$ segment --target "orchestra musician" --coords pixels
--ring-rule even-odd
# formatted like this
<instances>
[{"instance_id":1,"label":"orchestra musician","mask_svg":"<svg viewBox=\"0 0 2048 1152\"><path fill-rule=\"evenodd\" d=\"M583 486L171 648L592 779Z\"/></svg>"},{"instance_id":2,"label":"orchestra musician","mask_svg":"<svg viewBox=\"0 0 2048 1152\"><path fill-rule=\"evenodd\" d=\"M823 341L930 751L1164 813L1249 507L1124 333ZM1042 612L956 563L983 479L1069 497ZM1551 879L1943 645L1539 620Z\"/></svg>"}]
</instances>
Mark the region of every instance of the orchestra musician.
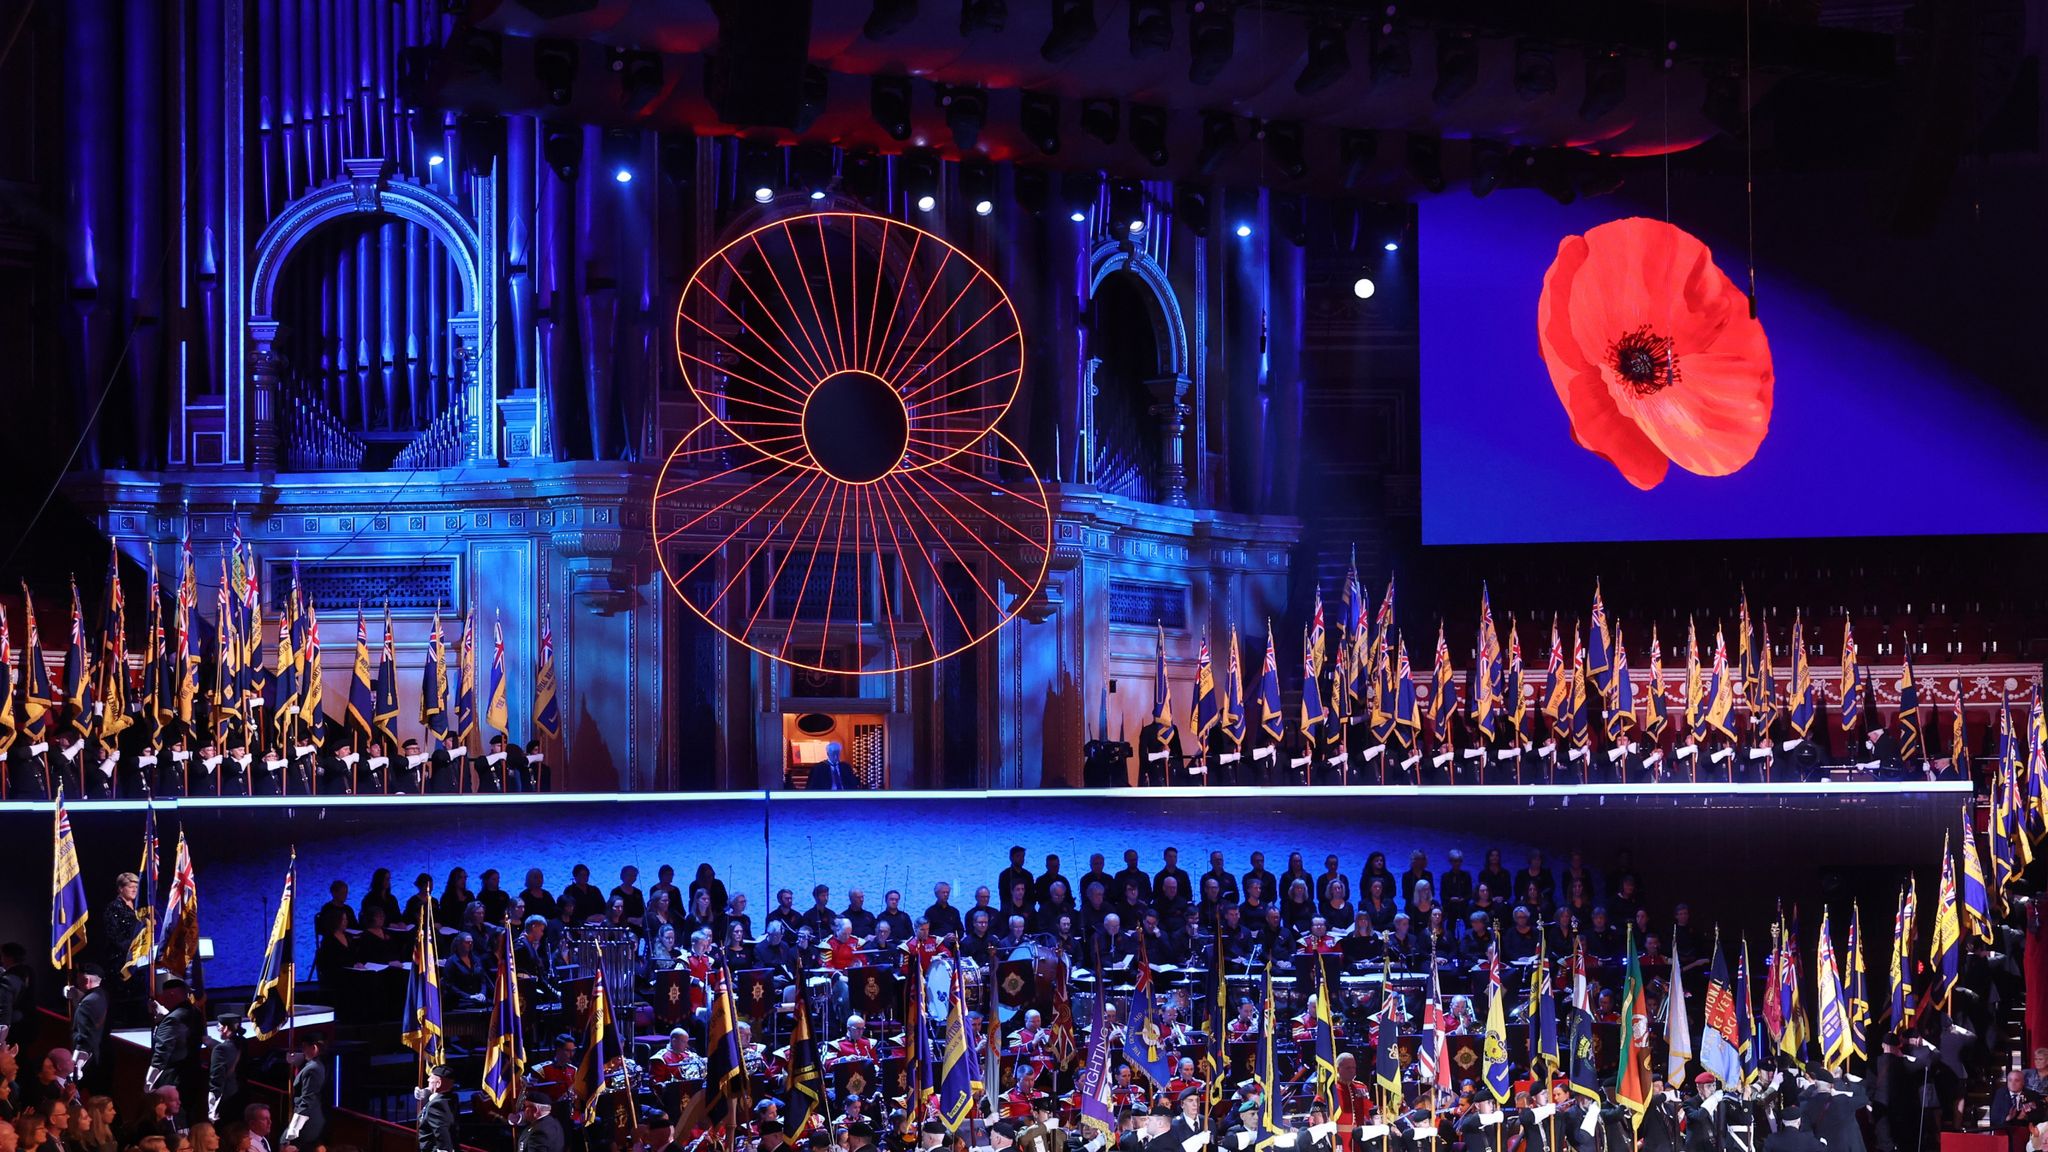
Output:
<instances>
[{"instance_id":1,"label":"orchestra musician","mask_svg":"<svg viewBox=\"0 0 2048 1152\"><path fill-rule=\"evenodd\" d=\"M676 1027L670 1031L668 1044L654 1055L649 1067L650 1079L657 1083L678 1079L687 1080L701 1080L706 1074L706 1059L692 1050L688 1032L684 1028Z\"/></svg>"}]
</instances>

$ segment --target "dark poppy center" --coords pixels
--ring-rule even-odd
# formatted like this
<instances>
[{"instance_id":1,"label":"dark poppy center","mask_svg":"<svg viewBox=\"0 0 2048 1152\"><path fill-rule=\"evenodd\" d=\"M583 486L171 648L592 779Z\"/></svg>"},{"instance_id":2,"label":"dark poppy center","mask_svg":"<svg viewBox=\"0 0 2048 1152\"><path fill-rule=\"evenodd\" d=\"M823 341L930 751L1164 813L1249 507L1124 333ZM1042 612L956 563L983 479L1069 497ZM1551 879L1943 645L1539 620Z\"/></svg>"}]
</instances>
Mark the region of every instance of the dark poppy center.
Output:
<instances>
[{"instance_id":1,"label":"dark poppy center","mask_svg":"<svg viewBox=\"0 0 2048 1152\"><path fill-rule=\"evenodd\" d=\"M1672 337L1654 333L1647 324L1623 335L1609 346L1608 355L1610 364L1638 395L1651 395L1677 383L1679 374Z\"/></svg>"}]
</instances>

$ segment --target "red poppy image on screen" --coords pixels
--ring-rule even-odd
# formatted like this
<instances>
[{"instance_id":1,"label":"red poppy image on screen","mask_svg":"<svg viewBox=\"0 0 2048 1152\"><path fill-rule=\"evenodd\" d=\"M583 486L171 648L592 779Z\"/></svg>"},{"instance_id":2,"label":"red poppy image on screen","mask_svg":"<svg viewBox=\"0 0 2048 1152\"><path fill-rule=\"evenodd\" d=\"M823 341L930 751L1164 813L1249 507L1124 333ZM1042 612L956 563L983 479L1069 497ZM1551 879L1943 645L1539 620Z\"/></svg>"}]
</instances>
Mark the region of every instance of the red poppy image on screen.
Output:
<instances>
[{"instance_id":1,"label":"red poppy image on screen","mask_svg":"<svg viewBox=\"0 0 2048 1152\"><path fill-rule=\"evenodd\" d=\"M1767 434L1772 414L1774 381L1770 349L1762 325L1749 314L1747 297L1716 264L1707 246L1692 234L1662 221L1632 216L1565 237L1544 277L1537 318L1540 350L1577 444L1611 462L1632 485L1645 491L1663 482L1671 463L1702 476L1727 476L1749 464Z\"/></svg>"}]
</instances>

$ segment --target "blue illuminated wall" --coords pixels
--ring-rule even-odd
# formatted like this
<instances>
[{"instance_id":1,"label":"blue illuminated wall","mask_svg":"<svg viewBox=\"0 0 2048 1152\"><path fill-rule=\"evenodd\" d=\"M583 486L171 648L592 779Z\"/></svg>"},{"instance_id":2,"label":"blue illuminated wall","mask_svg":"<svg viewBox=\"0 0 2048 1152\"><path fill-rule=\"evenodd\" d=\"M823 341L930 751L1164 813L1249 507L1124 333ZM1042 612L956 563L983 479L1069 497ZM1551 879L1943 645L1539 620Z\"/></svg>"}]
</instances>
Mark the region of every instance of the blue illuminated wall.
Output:
<instances>
[{"instance_id":1,"label":"blue illuminated wall","mask_svg":"<svg viewBox=\"0 0 2048 1152\"><path fill-rule=\"evenodd\" d=\"M1561 238L1628 215L1661 215L1661 205L1609 196L1560 206L1541 192L1500 191L1482 200L1448 193L1420 205L1421 438L1424 544L2021 532L2048 530L2048 431L2000 390L2018 382L1985 379L1928 347L1941 332L1907 332L1872 310L1843 304L1850 288L1817 287L1815 279L1872 281L1908 298L1906 311L1937 330L1950 310L1965 327L1975 291L2002 296L2029 280L2000 281L1994 272L1893 262L1883 257L1885 239L1788 256L1784 246L1762 246L1760 312L1776 365L1776 396L1771 428L1753 462L1732 476L1708 479L1676 468L1654 489L1639 492L1608 462L1576 446L1538 349L1535 315L1543 278ZM1743 282L1742 230L1703 225L1682 211L1673 219L1706 239L1723 270ZM1825 234L1843 225L1816 218L1839 212L1862 222L1860 203L1828 204L1812 197L1776 214L1779 231L1806 226Z\"/></svg>"},{"instance_id":2,"label":"blue illuminated wall","mask_svg":"<svg viewBox=\"0 0 2048 1152\"><path fill-rule=\"evenodd\" d=\"M801 908L814 881L831 885L836 908L848 887L864 887L871 909L896 885L913 917L929 903L932 881L951 880L956 907L971 906L976 885L993 885L1011 843L1025 846L1034 872L1048 852L1061 855L1064 875L1078 878L1096 850L1117 870L1123 848L1136 848L1147 871L1158 870L1164 846L1179 847L1182 867L1198 877L1213 848L1239 873L1257 848L1277 876L1291 850L1302 850L1312 873L1332 851L1355 886L1369 851L1385 851L1396 873L1418 847L1439 870L1450 847L1461 847L1475 873L1487 848L1500 848L1511 868L1540 846L1558 868L1574 846L1602 870L1623 850L1632 853L1658 918L1680 897L1693 902L1700 918L1763 928L1777 898L1808 904L1862 893L1865 905L1879 905L1895 891L1899 868L1919 867L1930 886L1943 828L1951 826L1961 798L1920 793L1858 796L1852 789L1832 795L1603 797L1591 795L1402 796L1267 793L1217 798L1071 792L927 798L849 798L557 800L540 807L471 803L359 809L182 810L202 893L202 926L218 948L208 979L217 985L252 983L290 845L299 851L299 956L313 955L312 918L332 879L346 879L357 904L375 867L389 866L402 899L417 871L434 875L437 894L451 868L498 868L515 892L527 867L542 867L553 892L568 884L572 865L586 862L606 890L626 862L640 866L644 888L660 863L673 863L686 881L699 861L710 861L734 891L747 891L757 926L780 885L797 891ZM95 908L109 897L113 874L134 867L142 816L78 808L72 813ZM48 870L48 814L0 813L0 863L11 875L40 876ZM48 928L38 901L18 901L0 912L0 937L36 941ZM168 854L177 819L161 823Z\"/></svg>"}]
</instances>

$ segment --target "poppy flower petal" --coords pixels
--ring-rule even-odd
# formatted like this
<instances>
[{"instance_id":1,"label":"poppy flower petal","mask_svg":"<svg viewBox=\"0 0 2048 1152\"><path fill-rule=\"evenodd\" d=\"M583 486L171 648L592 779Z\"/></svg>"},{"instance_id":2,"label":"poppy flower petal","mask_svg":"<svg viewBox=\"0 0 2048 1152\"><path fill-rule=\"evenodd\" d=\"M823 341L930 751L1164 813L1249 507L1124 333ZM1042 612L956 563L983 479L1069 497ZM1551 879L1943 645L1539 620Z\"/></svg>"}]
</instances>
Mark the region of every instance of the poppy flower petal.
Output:
<instances>
[{"instance_id":1,"label":"poppy flower petal","mask_svg":"<svg viewBox=\"0 0 2048 1152\"><path fill-rule=\"evenodd\" d=\"M1680 383L1641 397L1611 369L1603 372L1609 391L1619 406L1664 455L1684 469L1700 475L1721 476L1736 472L1754 457L1768 431L1772 408L1773 379L1767 358L1760 366L1754 357L1740 351L1679 354Z\"/></svg>"},{"instance_id":2,"label":"poppy flower petal","mask_svg":"<svg viewBox=\"0 0 2048 1152\"><path fill-rule=\"evenodd\" d=\"M1559 388L1566 394L1566 409L1571 421L1573 438L1579 445L1612 463L1633 486L1646 490L1659 485L1667 474L1670 460L1632 415L1614 403L1600 369L1581 374Z\"/></svg>"}]
</instances>

